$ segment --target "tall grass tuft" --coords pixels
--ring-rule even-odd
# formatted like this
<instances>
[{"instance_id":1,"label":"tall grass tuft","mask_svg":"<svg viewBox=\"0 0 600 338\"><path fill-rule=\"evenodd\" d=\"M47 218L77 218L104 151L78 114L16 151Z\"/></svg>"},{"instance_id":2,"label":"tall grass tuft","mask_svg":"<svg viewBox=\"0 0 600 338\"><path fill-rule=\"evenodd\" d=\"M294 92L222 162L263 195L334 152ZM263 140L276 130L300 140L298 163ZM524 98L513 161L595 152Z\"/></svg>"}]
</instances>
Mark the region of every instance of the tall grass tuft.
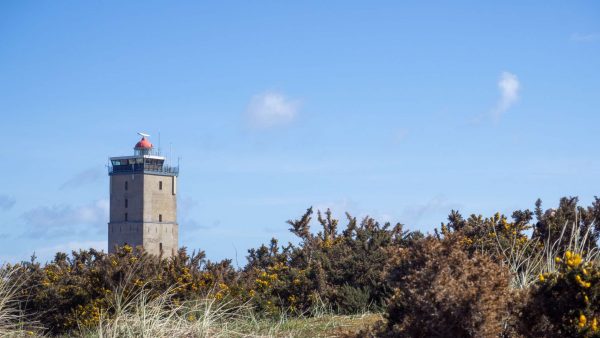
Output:
<instances>
[{"instance_id":1,"label":"tall grass tuft","mask_svg":"<svg viewBox=\"0 0 600 338\"><path fill-rule=\"evenodd\" d=\"M507 244L503 243L494 229L496 251L508 267L511 272L511 287L518 289L525 289L531 286L537 281L540 274L557 272L556 257L560 257L567 251L581 255L583 263L596 262L600 259L600 253L597 246L592 244L590 238L590 231L594 228L593 224L585 228L576 221L571 223L565 222L557 239L549 237L544 241L536 239L532 239L528 241L523 245L519 245L514 239ZM562 246L564 236L569 233L568 245L566 247ZM567 232L570 228L571 232Z\"/></svg>"},{"instance_id":2,"label":"tall grass tuft","mask_svg":"<svg viewBox=\"0 0 600 338\"><path fill-rule=\"evenodd\" d=\"M103 313L97 326L90 328L80 328L80 335L86 337L110 338L123 337L227 337L240 335L239 330L246 331L244 325L251 323L246 317L247 306L232 306L227 302L218 301L211 297L181 302L173 298L174 288L171 288L156 297L151 297L149 291L143 289L131 298L116 296L113 310L117 310L111 315Z\"/></svg>"},{"instance_id":3,"label":"tall grass tuft","mask_svg":"<svg viewBox=\"0 0 600 338\"><path fill-rule=\"evenodd\" d=\"M130 297L115 295L110 311L101 314L98 324L92 327L81 326L77 332L71 332L71 335L87 338L172 337L192 337L196 338L213 337L306 337L329 336L337 330L361 328L380 319L380 315L365 314L353 316L336 316L323 303L304 315L289 316L282 312L278 318L266 318L257 314L249 304L237 305L210 296L189 301L179 302L173 297L175 287L170 289L154 298L149 290L143 290Z\"/></svg>"},{"instance_id":4,"label":"tall grass tuft","mask_svg":"<svg viewBox=\"0 0 600 338\"><path fill-rule=\"evenodd\" d=\"M5 265L0 268L0 337L19 337L36 335L34 334L42 328L36 323L28 320L20 309L20 304L19 294L23 289L24 280L22 275L17 267Z\"/></svg>"}]
</instances>

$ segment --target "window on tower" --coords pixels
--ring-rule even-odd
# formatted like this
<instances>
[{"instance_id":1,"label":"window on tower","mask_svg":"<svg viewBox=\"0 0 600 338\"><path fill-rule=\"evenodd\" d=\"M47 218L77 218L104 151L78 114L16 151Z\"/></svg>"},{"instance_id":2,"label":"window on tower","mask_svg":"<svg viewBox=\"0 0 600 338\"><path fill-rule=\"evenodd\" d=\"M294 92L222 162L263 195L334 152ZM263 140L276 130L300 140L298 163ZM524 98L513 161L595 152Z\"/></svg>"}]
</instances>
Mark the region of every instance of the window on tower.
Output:
<instances>
[{"instance_id":1,"label":"window on tower","mask_svg":"<svg viewBox=\"0 0 600 338\"><path fill-rule=\"evenodd\" d=\"M163 184L163 182L161 181L159 181L159 190L162 190Z\"/></svg>"},{"instance_id":2,"label":"window on tower","mask_svg":"<svg viewBox=\"0 0 600 338\"><path fill-rule=\"evenodd\" d=\"M128 221L128 213L125 213L124 217L125 221Z\"/></svg>"},{"instance_id":3,"label":"window on tower","mask_svg":"<svg viewBox=\"0 0 600 338\"><path fill-rule=\"evenodd\" d=\"M159 222L162 222L162 214L159 214Z\"/></svg>"},{"instance_id":4,"label":"window on tower","mask_svg":"<svg viewBox=\"0 0 600 338\"><path fill-rule=\"evenodd\" d=\"M128 199L125 199L125 208L128 208Z\"/></svg>"},{"instance_id":5,"label":"window on tower","mask_svg":"<svg viewBox=\"0 0 600 338\"><path fill-rule=\"evenodd\" d=\"M124 188L127 192L128 188L128 181L125 181L124 186Z\"/></svg>"}]
</instances>

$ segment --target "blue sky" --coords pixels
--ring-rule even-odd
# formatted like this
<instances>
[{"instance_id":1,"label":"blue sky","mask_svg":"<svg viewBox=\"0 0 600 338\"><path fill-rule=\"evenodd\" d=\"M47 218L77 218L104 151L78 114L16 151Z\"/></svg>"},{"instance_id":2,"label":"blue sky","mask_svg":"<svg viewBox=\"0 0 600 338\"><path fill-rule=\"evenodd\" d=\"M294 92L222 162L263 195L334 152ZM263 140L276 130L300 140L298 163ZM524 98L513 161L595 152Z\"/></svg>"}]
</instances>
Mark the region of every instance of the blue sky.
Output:
<instances>
[{"instance_id":1,"label":"blue sky","mask_svg":"<svg viewBox=\"0 0 600 338\"><path fill-rule=\"evenodd\" d=\"M192 249L204 249L210 259L237 258L242 265L247 249L276 237L283 241L293 240L284 221L300 216L309 206L357 215L406 224L412 230L432 231L452 209L485 215L531 207L539 196L549 208L565 195L579 196L584 204L590 203L600 184L599 131L600 121L600 4L592 1L496 2L466 1L444 2L280 2L239 2L87 1L5 1L0 4L0 154L5 163L0 168L0 259L6 261L26 259L35 251L43 261L52 257L55 251L87 247L106 248L108 193L107 157L130 154L140 131L148 132L156 145L160 132L162 149L180 158L179 205L180 243Z\"/></svg>"}]
</instances>

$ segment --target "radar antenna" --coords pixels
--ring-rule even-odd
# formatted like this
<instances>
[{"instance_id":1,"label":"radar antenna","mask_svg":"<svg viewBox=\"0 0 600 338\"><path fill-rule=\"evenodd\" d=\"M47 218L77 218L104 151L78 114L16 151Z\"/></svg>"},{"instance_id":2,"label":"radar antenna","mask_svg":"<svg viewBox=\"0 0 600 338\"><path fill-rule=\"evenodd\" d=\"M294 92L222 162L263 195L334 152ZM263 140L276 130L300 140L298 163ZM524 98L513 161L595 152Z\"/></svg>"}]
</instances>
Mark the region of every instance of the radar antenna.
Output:
<instances>
[{"instance_id":1,"label":"radar antenna","mask_svg":"<svg viewBox=\"0 0 600 338\"><path fill-rule=\"evenodd\" d=\"M148 137L151 135L142 132L138 132L137 134L143 137Z\"/></svg>"}]
</instances>

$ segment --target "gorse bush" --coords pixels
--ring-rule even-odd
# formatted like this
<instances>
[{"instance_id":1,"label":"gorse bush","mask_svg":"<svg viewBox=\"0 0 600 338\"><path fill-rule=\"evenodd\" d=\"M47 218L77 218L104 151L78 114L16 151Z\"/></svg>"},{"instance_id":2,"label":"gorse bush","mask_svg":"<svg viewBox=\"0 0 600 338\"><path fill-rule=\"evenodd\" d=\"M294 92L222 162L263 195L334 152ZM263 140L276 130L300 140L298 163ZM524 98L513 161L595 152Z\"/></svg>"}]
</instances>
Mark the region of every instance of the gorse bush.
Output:
<instances>
[{"instance_id":1,"label":"gorse bush","mask_svg":"<svg viewBox=\"0 0 600 338\"><path fill-rule=\"evenodd\" d=\"M592 205L586 208L578 205L578 198L574 197L562 197L557 209L549 209L544 212L541 206L541 199L536 202L535 214L538 219L534 226L533 239L539 238L543 242L549 239L559 239L559 243L560 253L562 254L567 250L571 240L575 234L571 232L576 231L588 234L589 240L585 243L588 247L585 249L590 250L598 246L598 241L600 238L600 198L595 197ZM568 224L574 226L568 227L564 227Z\"/></svg>"},{"instance_id":2,"label":"gorse bush","mask_svg":"<svg viewBox=\"0 0 600 338\"><path fill-rule=\"evenodd\" d=\"M535 211L540 216L536 224L530 224L534 214L528 210L513 212L511 221L499 213L489 218L473 215L466 219L453 210L448 219L435 234L404 248L393 248L390 254L386 277L390 286L394 287L394 295L389 301L386 315L387 319L371 331L362 332L365 336L416 337L598 337L598 261L597 224L589 215L597 215L600 207L597 197L592 207L584 209L567 202L577 200L564 198L557 210L551 209L545 212ZM543 227L554 230L543 233L538 230ZM575 212L569 213L568 208L574 208ZM542 205L538 201L537 210Z\"/></svg>"},{"instance_id":3,"label":"gorse bush","mask_svg":"<svg viewBox=\"0 0 600 338\"><path fill-rule=\"evenodd\" d=\"M274 238L269 245L249 250L247 265L239 271L233 268L230 260L211 262L206 260L204 252L188 254L183 248L172 258L164 259L146 254L142 248L121 247L116 253L108 254L91 249L75 252L71 256L59 252L51 262L40 264L35 259L19 264L19 276L24 282L27 293L20 298L23 311L34 316L53 334L65 333L81 327L95 327L100 321L120 313L122 307L142 291L150 298L160 296L168 290L173 304L209 297L235 308L248 303L262 316L305 315L324 308L339 313L354 313L383 307L392 290L381 276L387 259L387 248L407 245L421 235L404 231L402 225L380 224L369 217L360 222L348 215L348 223L340 233L337 228L339 222L331 216L331 212L317 213L317 220L322 228L316 235L310 232L311 208L299 219L289 222L292 232L300 238L299 244L280 246Z\"/></svg>"},{"instance_id":4,"label":"gorse bush","mask_svg":"<svg viewBox=\"0 0 600 338\"><path fill-rule=\"evenodd\" d=\"M555 257L557 268L556 272L540 274L538 283L532 288L531 297L523 312L523 322L531 325L523 325L521 329L528 336L547 337L570 336L593 337L600 337L600 267L596 261L585 262L581 253L566 251L562 257Z\"/></svg>"},{"instance_id":5,"label":"gorse bush","mask_svg":"<svg viewBox=\"0 0 600 338\"><path fill-rule=\"evenodd\" d=\"M365 218L359 223L356 219L347 214L347 223L342 232L338 231L339 220L333 218L329 210L324 213L317 212L317 220L322 229L315 234L311 231L310 226L313 210L309 209L299 220L289 221L290 229L301 240L298 245L289 245L280 248L276 240L272 240L270 246L262 246L256 250L250 250L244 275L249 284L245 287L251 289L252 296L259 300L259 306L269 312L284 310L300 313L308 311L322 302L340 313L352 313L383 307L391 291L382 274L387 258L387 249L396 246L405 246L421 235L403 230L403 226L399 224L392 226L388 223L382 225L371 218Z\"/></svg>"},{"instance_id":6,"label":"gorse bush","mask_svg":"<svg viewBox=\"0 0 600 338\"><path fill-rule=\"evenodd\" d=\"M469 253L465 248L465 238L459 234L452 234L441 240L431 236L406 249L399 249L395 252L390 253L393 257L390 261L388 269L388 278L395 291L387 310L387 324L381 335L392 337L487 337L498 336L502 333L509 316L509 301L511 297L509 287L509 273L507 269L480 252Z\"/></svg>"},{"instance_id":7,"label":"gorse bush","mask_svg":"<svg viewBox=\"0 0 600 338\"><path fill-rule=\"evenodd\" d=\"M184 249L167 259L146 254L143 249L126 246L111 255L91 249L74 252L70 255L58 252L52 261L42 264L35 260L1 268L0 289L0 332L37 332L38 328L51 335L118 336L161 335L165 332L180 332L182 336L215 336L219 332L234 335L224 323L240 316L240 311L249 311L251 322L318 316L323 313L352 314L368 311L385 312L385 320L362 334L380 337L489 337L544 336L598 337L599 305L599 275L598 250L600 203L598 198L587 208L577 206L577 198L562 198L557 209L542 210L539 200L534 211L518 210L508 216L497 214L487 217L472 215L466 218L453 209L445 223L431 235L407 231L402 224L380 223L369 217L359 220L347 214L343 225L328 211L314 213L311 207L298 219L288 221L289 229L297 238L296 243L281 244L275 239L248 252L246 266L235 269L229 260L210 262L202 251L189 253ZM253 327L239 326L239 332L252 332Z\"/></svg>"},{"instance_id":8,"label":"gorse bush","mask_svg":"<svg viewBox=\"0 0 600 338\"><path fill-rule=\"evenodd\" d=\"M20 266L21 277L24 281L24 287L30 291L22 296L22 305L25 312L38 316L39 321L53 333L66 332L76 327L97 325L102 314L107 315L107 311L119 312L119 304L123 304L142 290L147 290L150 297L159 295L171 288L173 301L181 301L209 293L220 300L236 290L229 287L237 276L229 261L224 261L216 264L206 261L202 252L188 255L183 248L173 259L163 260L147 254L140 250L136 252L130 247L126 246L113 254L106 254L94 250L73 252L72 257L59 253L53 261L43 266L33 260Z\"/></svg>"}]
</instances>

